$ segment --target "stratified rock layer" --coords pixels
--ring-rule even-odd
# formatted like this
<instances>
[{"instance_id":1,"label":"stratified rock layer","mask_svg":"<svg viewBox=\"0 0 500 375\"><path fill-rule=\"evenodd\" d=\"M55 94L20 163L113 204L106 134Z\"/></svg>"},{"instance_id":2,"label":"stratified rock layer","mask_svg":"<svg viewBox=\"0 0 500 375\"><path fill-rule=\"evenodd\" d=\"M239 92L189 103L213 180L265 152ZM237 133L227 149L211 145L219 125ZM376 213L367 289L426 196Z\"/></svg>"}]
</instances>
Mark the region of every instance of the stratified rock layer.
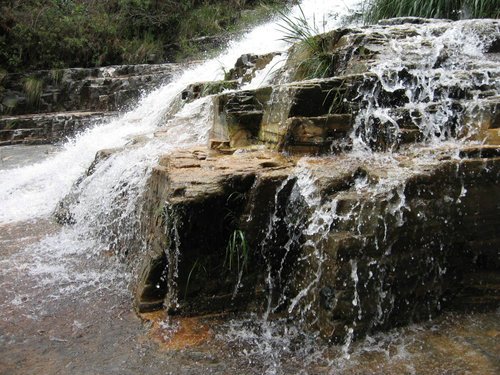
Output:
<instances>
[{"instance_id":1,"label":"stratified rock layer","mask_svg":"<svg viewBox=\"0 0 500 375\"><path fill-rule=\"evenodd\" d=\"M156 65L127 65L88 69L76 68L47 71L38 71L26 74L8 74L0 79L0 145L53 143L62 141L127 107L138 100L143 93L167 83L182 69L179 64L158 64Z\"/></svg>"},{"instance_id":2,"label":"stratified rock layer","mask_svg":"<svg viewBox=\"0 0 500 375\"><path fill-rule=\"evenodd\" d=\"M247 310L286 315L335 342L434 316L443 308L490 308L499 306L499 282L500 154L498 108L500 95L498 51L494 48L500 38L500 22L495 20L451 22L402 19L369 28L336 30L317 37L322 51L312 51L299 44L292 48L284 73L271 84L250 91L237 88L274 56L243 55L227 81L194 83L181 92L176 107L208 95L215 108L209 145L173 151L161 158L150 177L143 210L142 228L147 244L147 254L141 254L134 300L140 313L163 308L175 314L198 314L231 310ZM310 77L327 58L329 64L318 79Z\"/></svg>"}]
</instances>

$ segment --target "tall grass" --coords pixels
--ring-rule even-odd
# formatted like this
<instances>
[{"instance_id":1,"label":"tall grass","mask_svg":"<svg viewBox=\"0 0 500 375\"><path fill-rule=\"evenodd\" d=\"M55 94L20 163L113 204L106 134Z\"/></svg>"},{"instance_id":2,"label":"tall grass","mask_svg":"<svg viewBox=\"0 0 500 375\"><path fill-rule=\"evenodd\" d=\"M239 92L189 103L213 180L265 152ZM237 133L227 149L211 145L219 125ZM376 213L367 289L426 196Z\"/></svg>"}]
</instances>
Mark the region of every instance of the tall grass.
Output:
<instances>
[{"instance_id":1,"label":"tall grass","mask_svg":"<svg viewBox=\"0 0 500 375\"><path fill-rule=\"evenodd\" d=\"M43 88L43 84L42 80L32 76L25 78L24 85L24 90L27 96L28 103L34 106L38 106L40 102Z\"/></svg>"},{"instance_id":2,"label":"tall grass","mask_svg":"<svg viewBox=\"0 0 500 375\"><path fill-rule=\"evenodd\" d=\"M330 75L333 64L332 60L333 56L326 50L324 39L319 35L321 32L317 26L315 20L311 22L308 21L301 7L299 5L300 14L292 18L283 12L279 12L281 22L278 26L282 29L283 35L282 40L289 43L294 44L299 51L299 54L303 56L297 68L300 73L301 78L305 79L316 78L322 78Z\"/></svg>"},{"instance_id":3,"label":"tall grass","mask_svg":"<svg viewBox=\"0 0 500 375\"><path fill-rule=\"evenodd\" d=\"M366 6L365 19L366 22L375 22L382 19L397 17L405 17L409 16L429 18L443 18L456 20L466 18L500 18L500 5L498 0L368 0L365 5Z\"/></svg>"}]
</instances>

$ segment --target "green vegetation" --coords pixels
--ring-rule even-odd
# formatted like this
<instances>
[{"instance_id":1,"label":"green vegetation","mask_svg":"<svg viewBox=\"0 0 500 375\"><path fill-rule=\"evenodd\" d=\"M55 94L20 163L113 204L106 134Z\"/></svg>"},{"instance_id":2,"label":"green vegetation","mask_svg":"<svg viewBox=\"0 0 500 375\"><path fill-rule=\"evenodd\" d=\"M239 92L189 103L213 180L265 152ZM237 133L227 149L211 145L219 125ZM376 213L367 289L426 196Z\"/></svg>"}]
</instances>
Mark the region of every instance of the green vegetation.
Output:
<instances>
[{"instance_id":1,"label":"green vegetation","mask_svg":"<svg viewBox=\"0 0 500 375\"><path fill-rule=\"evenodd\" d=\"M205 43L198 39L233 31L251 22L255 22L258 17L270 16L267 6L285 5L286 0L105 0L2 0L0 4L0 67L10 72L71 67L86 67L128 63L149 63L171 61L190 55L205 47Z\"/></svg>"},{"instance_id":2,"label":"green vegetation","mask_svg":"<svg viewBox=\"0 0 500 375\"><path fill-rule=\"evenodd\" d=\"M230 236L228 244L226 248L226 252L225 256L224 265L229 271L232 271L236 265L236 270L238 274L247 267L248 262L249 254L248 244L246 239L245 234L242 230L235 230Z\"/></svg>"},{"instance_id":3,"label":"green vegetation","mask_svg":"<svg viewBox=\"0 0 500 375\"><path fill-rule=\"evenodd\" d=\"M497 0L365 0L362 5L362 9L343 20L355 21L363 18L366 23L372 23L382 19L397 17L405 17L409 16L431 18L461 19L468 18L500 18L500 8ZM328 39L332 37L321 33L325 31L319 30L314 21L309 23L301 9L301 15L292 18L283 12L279 12L281 20L281 28L284 33L283 40L295 45L291 58L296 70L295 80L327 77L332 75L335 63L335 55L328 50Z\"/></svg>"},{"instance_id":4,"label":"green vegetation","mask_svg":"<svg viewBox=\"0 0 500 375\"><path fill-rule=\"evenodd\" d=\"M299 62L297 68L298 73L301 79L321 78L330 76L333 65L333 55L327 51L326 44L324 38L320 35L320 31L314 22L312 24L308 22L301 8L299 7L301 12L299 16L295 17L291 17L280 11L281 22L280 26L284 33L283 41L294 44L296 49L295 54L296 58Z\"/></svg>"},{"instance_id":5,"label":"green vegetation","mask_svg":"<svg viewBox=\"0 0 500 375\"><path fill-rule=\"evenodd\" d=\"M7 71L5 69L1 68L0 69L0 94L2 93L4 89L3 85L3 81L7 74Z\"/></svg>"},{"instance_id":6,"label":"green vegetation","mask_svg":"<svg viewBox=\"0 0 500 375\"><path fill-rule=\"evenodd\" d=\"M50 76L53 83L53 84L58 85L62 82L62 79L64 74L64 70L60 69L52 69L50 72Z\"/></svg>"},{"instance_id":7,"label":"green vegetation","mask_svg":"<svg viewBox=\"0 0 500 375\"><path fill-rule=\"evenodd\" d=\"M28 101L31 105L36 106L38 105L40 101L43 88L43 82L39 79L32 76L25 79L23 87L28 99Z\"/></svg>"},{"instance_id":8,"label":"green vegetation","mask_svg":"<svg viewBox=\"0 0 500 375\"><path fill-rule=\"evenodd\" d=\"M430 18L443 18L456 20L466 18L500 18L500 8L498 0L372 0L368 0L365 5L366 12L364 13L365 21L370 23L375 22L381 19L410 16Z\"/></svg>"}]
</instances>

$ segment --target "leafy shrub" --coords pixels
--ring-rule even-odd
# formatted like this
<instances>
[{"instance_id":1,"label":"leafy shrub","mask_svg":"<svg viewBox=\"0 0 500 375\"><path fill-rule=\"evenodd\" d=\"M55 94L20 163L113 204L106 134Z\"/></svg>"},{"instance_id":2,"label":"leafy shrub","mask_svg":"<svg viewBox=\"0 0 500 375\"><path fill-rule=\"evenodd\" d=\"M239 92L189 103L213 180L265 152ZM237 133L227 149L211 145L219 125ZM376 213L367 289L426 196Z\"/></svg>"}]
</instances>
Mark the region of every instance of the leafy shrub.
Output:
<instances>
[{"instance_id":1,"label":"leafy shrub","mask_svg":"<svg viewBox=\"0 0 500 375\"><path fill-rule=\"evenodd\" d=\"M145 0L27 0L20 1L6 0L0 2L0 67L10 71L15 71L72 67L84 67L155 61L165 61L169 57L165 47L200 36L213 35L231 28L246 7L258 7L261 1L249 0L189 0L167 1ZM286 0L267 0L273 3L286 3ZM188 43L183 43L189 48Z\"/></svg>"}]
</instances>

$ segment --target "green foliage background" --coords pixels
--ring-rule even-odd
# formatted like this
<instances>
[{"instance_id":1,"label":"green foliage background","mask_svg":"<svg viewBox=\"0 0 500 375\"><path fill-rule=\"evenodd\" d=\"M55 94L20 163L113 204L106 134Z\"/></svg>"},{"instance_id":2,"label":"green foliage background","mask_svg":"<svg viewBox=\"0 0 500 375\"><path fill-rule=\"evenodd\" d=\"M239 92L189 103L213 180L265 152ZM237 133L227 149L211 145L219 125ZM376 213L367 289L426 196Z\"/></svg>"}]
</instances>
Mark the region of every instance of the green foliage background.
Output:
<instances>
[{"instance_id":1,"label":"green foliage background","mask_svg":"<svg viewBox=\"0 0 500 375\"><path fill-rule=\"evenodd\" d=\"M128 63L144 63L161 62L191 53L190 39L218 34L231 30L244 14L246 9L261 7L264 2L270 5L285 4L286 0L99 0L0 0L0 68L9 71L21 71L70 67L86 67Z\"/></svg>"}]
</instances>

